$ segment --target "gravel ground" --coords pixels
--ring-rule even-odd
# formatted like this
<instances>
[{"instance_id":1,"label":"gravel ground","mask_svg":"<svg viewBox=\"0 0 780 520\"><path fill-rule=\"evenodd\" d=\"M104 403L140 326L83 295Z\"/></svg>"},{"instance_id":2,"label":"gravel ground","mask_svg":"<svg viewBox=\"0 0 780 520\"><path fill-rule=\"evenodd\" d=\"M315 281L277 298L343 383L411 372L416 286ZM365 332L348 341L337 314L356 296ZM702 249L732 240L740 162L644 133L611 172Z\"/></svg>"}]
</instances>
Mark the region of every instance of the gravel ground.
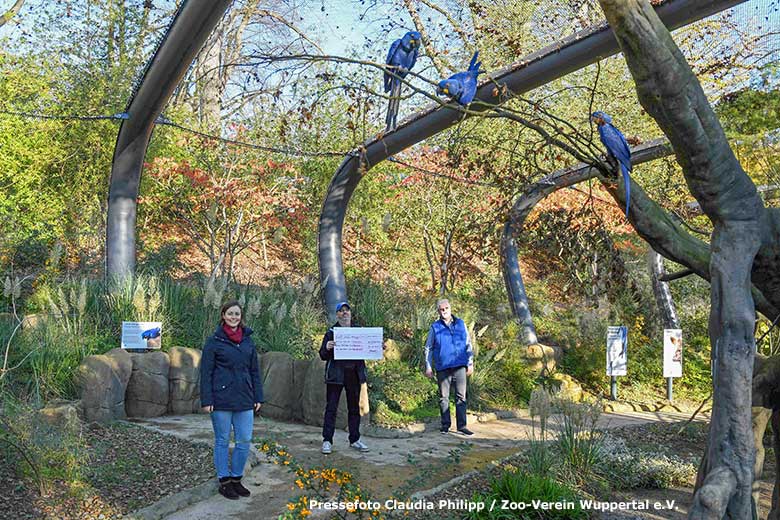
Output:
<instances>
[{"instance_id":1,"label":"gravel ground","mask_svg":"<svg viewBox=\"0 0 780 520\"><path fill-rule=\"evenodd\" d=\"M69 484L61 481L50 482L48 489L42 496L32 480L19 478L8 460L0 460L0 485L4 491L0 496L0 519L100 520L118 518L130 512L148 505L163 497L194 486L213 477L212 456L210 447L147 430L127 423L115 423L105 426L95 424L84 427L83 434L87 449L87 461L83 466L81 482Z\"/></svg>"}]
</instances>

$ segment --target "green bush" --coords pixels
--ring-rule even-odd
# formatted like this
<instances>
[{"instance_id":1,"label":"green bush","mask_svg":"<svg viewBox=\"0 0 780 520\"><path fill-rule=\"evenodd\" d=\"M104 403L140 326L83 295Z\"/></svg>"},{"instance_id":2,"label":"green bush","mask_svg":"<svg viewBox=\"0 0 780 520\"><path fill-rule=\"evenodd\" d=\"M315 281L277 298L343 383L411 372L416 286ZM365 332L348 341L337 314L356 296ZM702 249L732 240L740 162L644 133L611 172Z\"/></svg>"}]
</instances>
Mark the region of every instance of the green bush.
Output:
<instances>
[{"instance_id":1,"label":"green bush","mask_svg":"<svg viewBox=\"0 0 780 520\"><path fill-rule=\"evenodd\" d=\"M86 447L78 424L53 426L39 417L35 410L12 397L5 392L0 400L3 404L0 420L0 454L13 462L18 474L34 479L42 495L52 480L72 481L81 480Z\"/></svg>"},{"instance_id":2,"label":"green bush","mask_svg":"<svg viewBox=\"0 0 780 520\"><path fill-rule=\"evenodd\" d=\"M386 335L391 335L403 327L404 319L408 314L407 307L407 300L400 289L391 282L380 284L367 277L361 276L348 281L348 291L350 303L353 308L354 317L362 326L384 327Z\"/></svg>"},{"instance_id":3,"label":"green bush","mask_svg":"<svg viewBox=\"0 0 780 520\"><path fill-rule=\"evenodd\" d=\"M279 351L286 352L298 359L314 358L319 348L321 339L327 328L319 300L319 291L317 285L310 280L294 286L283 280L278 280L265 288L254 288L243 291L239 297L239 301L246 301L245 314L248 325L254 329L255 333L253 337L257 345L265 351Z\"/></svg>"},{"instance_id":4,"label":"green bush","mask_svg":"<svg viewBox=\"0 0 780 520\"><path fill-rule=\"evenodd\" d=\"M516 353L503 349L496 351L485 351L475 360L475 370L469 381L468 394L469 408L482 410L519 408L526 405L534 385L534 377L526 365L518 359Z\"/></svg>"},{"instance_id":5,"label":"green bush","mask_svg":"<svg viewBox=\"0 0 780 520\"><path fill-rule=\"evenodd\" d=\"M521 472L508 471L491 481L491 492L484 494L475 494L472 498L472 502L480 502L487 505L494 503L498 506L491 511L489 507L481 511L469 513L466 517L471 520L527 519L564 520L574 520L588 518L588 513L581 508L577 494L572 488L557 482L552 478ZM564 503L572 508L557 510L547 510L528 508L521 510L500 509L504 500L514 503L525 503L530 504L534 501L553 503Z\"/></svg>"},{"instance_id":6,"label":"green bush","mask_svg":"<svg viewBox=\"0 0 780 520\"><path fill-rule=\"evenodd\" d=\"M603 438L603 431L596 427L601 411L601 403L596 402L588 403L577 403L564 400L556 399L553 404L560 414L553 416L558 428L556 447L560 456L562 474L566 480L580 484L590 480L594 474L601 458Z\"/></svg>"},{"instance_id":7,"label":"green bush","mask_svg":"<svg viewBox=\"0 0 780 520\"><path fill-rule=\"evenodd\" d=\"M377 423L390 424L400 424L438 415L437 392L436 385L423 375L420 370L409 367L405 362L387 360L380 363L372 364L369 370L369 397L374 419Z\"/></svg>"},{"instance_id":8,"label":"green bush","mask_svg":"<svg viewBox=\"0 0 780 520\"><path fill-rule=\"evenodd\" d=\"M676 486L689 486L694 483L697 471L696 465L674 456L634 448L629 449L624 441L618 437L607 434L603 437L602 450L602 461L599 471L605 478L609 480L613 488L620 489L649 488L659 488L664 489Z\"/></svg>"}]
</instances>

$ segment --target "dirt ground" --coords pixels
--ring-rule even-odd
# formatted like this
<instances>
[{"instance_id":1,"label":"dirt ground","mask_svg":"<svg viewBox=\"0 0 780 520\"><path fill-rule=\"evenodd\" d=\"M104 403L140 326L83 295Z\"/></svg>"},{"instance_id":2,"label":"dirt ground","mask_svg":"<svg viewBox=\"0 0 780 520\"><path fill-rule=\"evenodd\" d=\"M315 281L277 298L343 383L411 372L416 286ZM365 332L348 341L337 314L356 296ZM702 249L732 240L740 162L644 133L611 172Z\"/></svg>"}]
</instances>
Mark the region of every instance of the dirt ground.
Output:
<instances>
[{"instance_id":1,"label":"dirt ground","mask_svg":"<svg viewBox=\"0 0 780 520\"><path fill-rule=\"evenodd\" d=\"M133 510L159 507L197 485L206 490L196 498L178 502L176 507L156 517L171 520L195 520L276 518L301 491L294 484L296 476L282 467L261 460L246 476L245 483L253 493L249 500L229 501L216 494L216 485L212 486L211 447L213 436L208 416L166 416L132 424L120 423L107 427L92 426L88 431L90 469L87 489L73 490L62 484L40 495L29 479L16 478L7 460L0 460L0 482L7 491L0 499L0 518L39 519L98 519L121 518ZM496 460L511 461L526 446L531 423L528 417L521 417L471 424L475 436L441 435L435 425L408 438L363 437L373 450L366 454L349 449L345 431L336 431L333 455L320 454L320 428L261 419L256 423L255 440L270 439L281 443L306 467L332 467L350 471L375 499L383 500L392 496L419 494L429 500L471 498L475 493L488 491L491 479L503 470ZM635 413L603 414L601 426L625 440L627 446L665 451L697 464L706 440L706 424L687 428L684 434L678 434L684 414ZM652 520L685 518L693 494L690 486L667 489L633 489L607 493L598 500L627 502L634 500L664 503L674 501L674 508L655 511L634 511L593 514L594 520ZM775 472L770 451L760 484L762 517L768 512ZM411 513L404 518L464 518L463 513L438 511L426 514ZM322 510L311 517L329 518ZM456 462L446 462L457 451Z\"/></svg>"}]
</instances>

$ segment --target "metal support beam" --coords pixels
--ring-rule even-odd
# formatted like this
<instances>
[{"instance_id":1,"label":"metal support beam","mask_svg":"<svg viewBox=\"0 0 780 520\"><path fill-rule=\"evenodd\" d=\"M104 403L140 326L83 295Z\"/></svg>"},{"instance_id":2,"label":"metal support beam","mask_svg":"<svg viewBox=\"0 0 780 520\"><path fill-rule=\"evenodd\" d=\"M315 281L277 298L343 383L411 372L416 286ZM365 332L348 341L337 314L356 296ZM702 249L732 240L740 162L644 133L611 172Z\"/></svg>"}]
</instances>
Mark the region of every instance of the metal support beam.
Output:
<instances>
[{"instance_id":1,"label":"metal support beam","mask_svg":"<svg viewBox=\"0 0 780 520\"><path fill-rule=\"evenodd\" d=\"M532 185L516 199L504 228L500 244L500 250L505 284L515 318L521 326L520 341L527 345L537 342L536 332L534 327L518 261L518 254L515 238L520 232L527 217L539 201L555 191L578 183L596 176L596 170L588 165L579 163L572 167L555 172ZM673 151L667 140L659 139L632 148L632 164L636 165L670 155Z\"/></svg>"},{"instance_id":2,"label":"metal support beam","mask_svg":"<svg viewBox=\"0 0 780 520\"><path fill-rule=\"evenodd\" d=\"M142 168L147 148L156 120L194 59L230 4L232 0L186 0L177 13L162 41L145 69L141 81L126 110L130 117L120 126L112 164L109 189L106 240L106 277L111 280L132 277L135 271L136 251L136 208Z\"/></svg>"},{"instance_id":3,"label":"metal support beam","mask_svg":"<svg viewBox=\"0 0 780 520\"><path fill-rule=\"evenodd\" d=\"M342 258L342 228L349 200L361 177L374 165L407 148L458 123L465 115L452 105L443 106L436 105L403 122L397 129L365 143L359 150L346 157L332 178L321 212L318 237L318 255L323 298L330 318L334 318L333 306L347 297ZM525 57L508 68L490 75L492 79L479 88L471 110L483 111L507 99L499 99L495 84L506 85L511 97L519 95L618 52L619 48L609 25L603 24L578 33ZM670 30L683 26L743 2L745 0L669 0L656 7L657 14Z\"/></svg>"}]
</instances>

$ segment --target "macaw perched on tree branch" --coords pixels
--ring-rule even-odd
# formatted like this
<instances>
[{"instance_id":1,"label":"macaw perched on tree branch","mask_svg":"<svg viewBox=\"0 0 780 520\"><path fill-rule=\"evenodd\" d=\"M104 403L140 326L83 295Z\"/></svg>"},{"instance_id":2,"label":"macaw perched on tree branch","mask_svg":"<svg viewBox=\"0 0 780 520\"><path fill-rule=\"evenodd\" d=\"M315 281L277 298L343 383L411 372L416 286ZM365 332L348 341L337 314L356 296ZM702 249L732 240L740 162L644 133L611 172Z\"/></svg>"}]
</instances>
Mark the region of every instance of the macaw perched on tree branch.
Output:
<instances>
[{"instance_id":1,"label":"macaw perched on tree branch","mask_svg":"<svg viewBox=\"0 0 780 520\"><path fill-rule=\"evenodd\" d=\"M616 160L622 173L625 188L626 206L626 217L628 217L630 202L630 180L629 173L632 169L630 148L624 135L613 125L611 116L602 111L597 111L592 114L591 118L598 126L598 130L601 141L606 148L609 156Z\"/></svg>"},{"instance_id":2,"label":"macaw perched on tree branch","mask_svg":"<svg viewBox=\"0 0 780 520\"><path fill-rule=\"evenodd\" d=\"M387 69L384 73L384 91L390 95L386 120L386 131L395 129L400 102L400 95L402 79L406 77L416 62L421 42L421 34L416 31L409 31L400 39L395 40L391 46L386 61Z\"/></svg>"},{"instance_id":3,"label":"macaw perched on tree branch","mask_svg":"<svg viewBox=\"0 0 780 520\"><path fill-rule=\"evenodd\" d=\"M448 95L455 101L463 106L468 105L475 97L477 85L477 76L481 73L480 68L481 64L478 60L479 50L472 57L468 70L464 72L458 72L447 79L439 82L437 90L437 95Z\"/></svg>"}]
</instances>

